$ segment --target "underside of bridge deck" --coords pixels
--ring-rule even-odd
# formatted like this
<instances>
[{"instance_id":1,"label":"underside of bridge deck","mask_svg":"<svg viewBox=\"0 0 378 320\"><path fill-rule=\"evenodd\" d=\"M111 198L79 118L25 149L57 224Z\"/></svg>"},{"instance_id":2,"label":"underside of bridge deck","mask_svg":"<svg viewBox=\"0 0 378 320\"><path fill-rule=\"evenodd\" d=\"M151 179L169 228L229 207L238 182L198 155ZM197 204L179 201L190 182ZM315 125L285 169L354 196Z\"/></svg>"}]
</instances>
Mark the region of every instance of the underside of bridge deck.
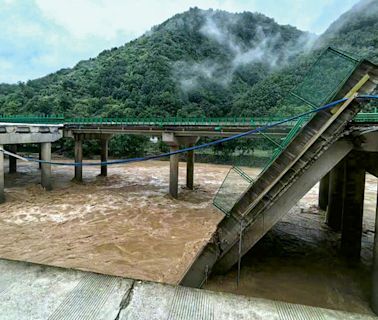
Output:
<instances>
[{"instance_id":1,"label":"underside of bridge deck","mask_svg":"<svg viewBox=\"0 0 378 320\"><path fill-rule=\"evenodd\" d=\"M1 124L0 137L0 148L4 150L6 149L10 152L14 154L17 152L17 144L41 144L41 160L51 161L51 143L57 141L63 136L62 125L32 124L5 123ZM51 171L51 165L47 163L43 163L41 166L41 183L44 189L48 190L52 190ZM4 152L0 152L0 203L5 201L4 188ZM14 156L9 156L9 172L14 174L17 170L17 160Z\"/></svg>"}]
</instances>

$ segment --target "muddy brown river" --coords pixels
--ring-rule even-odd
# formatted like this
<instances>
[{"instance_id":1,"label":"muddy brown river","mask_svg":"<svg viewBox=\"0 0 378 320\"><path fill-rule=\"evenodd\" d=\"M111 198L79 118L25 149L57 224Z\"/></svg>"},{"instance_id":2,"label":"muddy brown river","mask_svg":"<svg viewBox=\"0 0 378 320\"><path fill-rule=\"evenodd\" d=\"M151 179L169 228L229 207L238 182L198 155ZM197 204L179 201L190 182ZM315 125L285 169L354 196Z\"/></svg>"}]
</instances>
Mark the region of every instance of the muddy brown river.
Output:
<instances>
[{"instance_id":1,"label":"muddy brown river","mask_svg":"<svg viewBox=\"0 0 378 320\"><path fill-rule=\"evenodd\" d=\"M175 200L167 195L169 171L169 163L165 161L151 161L134 164L109 166L107 178L99 177L99 167L84 167L84 183L80 184L70 181L73 177L73 167L53 167L54 191L45 192L39 184L40 174L36 165L19 161L17 174L6 174L6 203L0 205L0 257L140 279L164 282L174 284L178 282L195 255L208 240L223 215L211 205L212 199L229 169L229 166L196 163L195 168L195 191L185 189L185 164L180 162L179 199ZM368 307L369 279L375 211L376 179L368 174L365 208L362 262L352 267L337 254L340 235L329 230L324 224L324 214L316 209L317 199L317 187L313 188L305 198L281 222L276 225L242 261L241 284L236 286L236 268L224 275L211 277L205 287L209 289L357 312L372 313ZM249 174L256 175L259 169L248 169Z\"/></svg>"}]
</instances>

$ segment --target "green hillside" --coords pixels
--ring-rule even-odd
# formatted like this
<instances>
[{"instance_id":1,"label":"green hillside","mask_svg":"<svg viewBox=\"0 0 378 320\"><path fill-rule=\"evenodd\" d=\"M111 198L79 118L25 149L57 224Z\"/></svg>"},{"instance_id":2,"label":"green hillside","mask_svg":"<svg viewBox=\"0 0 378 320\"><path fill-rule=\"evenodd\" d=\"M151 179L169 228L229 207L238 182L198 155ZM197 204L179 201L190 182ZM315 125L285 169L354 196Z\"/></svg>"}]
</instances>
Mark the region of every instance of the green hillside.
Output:
<instances>
[{"instance_id":1,"label":"green hillside","mask_svg":"<svg viewBox=\"0 0 378 320\"><path fill-rule=\"evenodd\" d=\"M297 60L292 64L264 79L236 99L233 106L234 110L233 114L239 114L240 110L244 110L243 113L249 115L259 115L261 112L269 114L278 114L285 115L291 113L290 110L284 110L280 105L281 98L286 96L291 89L299 82L311 63L313 63L321 51L330 46L354 55L358 58L366 58L378 64L378 1L374 0L363 0L352 8L352 9L339 17L314 43L310 52L297 56Z\"/></svg>"},{"instance_id":2,"label":"green hillside","mask_svg":"<svg viewBox=\"0 0 378 320\"><path fill-rule=\"evenodd\" d=\"M293 27L279 25L273 20L261 14L248 12L237 14L211 10L205 11L195 8L181 14L176 15L136 40L121 47L103 51L97 58L79 62L74 68L61 70L43 78L12 86L0 85L0 113L10 114L15 113L63 113L69 116L104 116L111 117L176 115L181 116L222 116L236 112L234 106L239 97L281 67L292 63L297 55L305 50L310 35L300 31ZM249 111L257 115L264 111L251 107Z\"/></svg>"},{"instance_id":3,"label":"green hillside","mask_svg":"<svg viewBox=\"0 0 378 320\"><path fill-rule=\"evenodd\" d=\"M353 54L366 58L378 64L378 1L374 0L363 0L335 21L317 41L315 47L322 47L330 45Z\"/></svg>"}]
</instances>

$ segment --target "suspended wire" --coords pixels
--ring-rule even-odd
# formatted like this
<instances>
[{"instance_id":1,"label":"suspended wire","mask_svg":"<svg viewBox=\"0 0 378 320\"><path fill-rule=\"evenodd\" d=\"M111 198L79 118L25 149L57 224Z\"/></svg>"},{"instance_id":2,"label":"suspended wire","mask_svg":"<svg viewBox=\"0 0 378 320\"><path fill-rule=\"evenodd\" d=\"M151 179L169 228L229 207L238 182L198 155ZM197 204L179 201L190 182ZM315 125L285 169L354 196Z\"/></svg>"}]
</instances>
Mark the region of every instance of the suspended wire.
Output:
<instances>
[{"instance_id":1,"label":"suspended wire","mask_svg":"<svg viewBox=\"0 0 378 320\"><path fill-rule=\"evenodd\" d=\"M17 158L26 161L61 166L72 166L76 167L85 166L100 166L122 164L152 160L158 159L192 151L206 148L223 143L265 131L269 129L303 117L329 109L348 100L348 98L345 98L332 102L318 108L302 113L298 115L289 117L279 121L271 123L261 127L235 135L210 142L198 145L156 155L152 155L148 156L114 160L102 162L63 162L42 160L31 157L23 157L0 148L0 152ZM365 100L378 99L378 95L363 95L357 96L354 98Z\"/></svg>"}]
</instances>

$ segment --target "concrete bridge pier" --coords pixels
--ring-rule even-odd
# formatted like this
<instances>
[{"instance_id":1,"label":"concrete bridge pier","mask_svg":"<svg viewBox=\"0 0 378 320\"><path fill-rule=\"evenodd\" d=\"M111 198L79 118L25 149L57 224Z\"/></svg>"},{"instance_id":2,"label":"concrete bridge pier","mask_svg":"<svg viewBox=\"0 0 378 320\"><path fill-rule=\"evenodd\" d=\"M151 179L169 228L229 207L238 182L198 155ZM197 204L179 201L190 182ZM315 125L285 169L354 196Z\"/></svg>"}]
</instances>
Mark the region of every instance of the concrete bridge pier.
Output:
<instances>
[{"instance_id":1,"label":"concrete bridge pier","mask_svg":"<svg viewBox=\"0 0 378 320\"><path fill-rule=\"evenodd\" d=\"M51 164L46 163L42 163L41 166L41 183L44 189L50 191L48 190L52 190L51 168ZM51 143L49 142L44 142L46 143L41 143L41 156L42 160L47 161L51 161Z\"/></svg>"},{"instance_id":2,"label":"concrete bridge pier","mask_svg":"<svg viewBox=\"0 0 378 320\"><path fill-rule=\"evenodd\" d=\"M192 150L187 152L187 163L186 182L186 187L191 190L193 190L194 186L194 158L195 160L194 150ZM189 147L193 146L194 145L190 145Z\"/></svg>"},{"instance_id":3,"label":"concrete bridge pier","mask_svg":"<svg viewBox=\"0 0 378 320\"><path fill-rule=\"evenodd\" d=\"M170 168L169 189L169 193L172 197L177 199L178 197L178 185L179 165L179 154L175 154L170 156ZM178 150L180 146L176 145L171 145L170 148L170 152L174 152Z\"/></svg>"},{"instance_id":4,"label":"concrete bridge pier","mask_svg":"<svg viewBox=\"0 0 378 320\"><path fill-rule=\"evenodd\" d=\"M187 152L186 159L187 164L186 169L187 169L186 176L186 186L189 190L193 190L194 188L194 170L195 154L194 150L192 150ZM200 137L193 136L191 137L180 137L179 139L182 144L186 147L192 147L198 142L199 138Z\"/></svg>"},{"instance_id":5,"label":"concrete bridge pier","mask_svg":"<svg viewBox=\"0 0 378 320\"><path fill-rule=\"evenodd\" d=\"M75 134L74 137L75 144L74 151L74 159L75 163L83 164L82 163L83 159L83 153L82 146L83 138L81 134ZM82 165L76 165L75 167L75 171L74 180L77 182L82 182L82 175L83 169Z\"/></svg>"},{"instance_id":6,"label":"concrete bridge pier","mask_svg":"<svg viewBox=\"0 0 378 320\"><path fill-rule=\"evenodd\" d=\"M346 171L345 160L341 160L331 171L329 175L329 185L328 204L327 211L326 222L333 230L337 231L341 230L342 219L343 213L344 191L344 184L346 176L345 177Z\"/></svg>"},{"instance_id":7,"label":"concrete bridge pier","mask_svg":"<svg viewBox=\"0 0 378 320\"><path fill-rule=\"evenodd\" d=\"M101 135L99 139L100 139L101 153L101 162L107 162L108 160L109 141L111 139L112 135ZM101 169L100 176L106 177L108 173L107 166L108 165L101 165Z\"/></svg>"},{"instance_id":8,"label":"concrete bridge pier","mask_svg":"<svg viewBox=\"0 0 378 320\"><path fill-rule=\"evenodd\" d=\"M2 152L0 152L0 203L1 203L5 202L4 185L4 153ZM0 144L0 148L2 148L5 146L1 145Z\"/></svg>"},{"instance_id":9,"label":"concrete bridge pier","mask_svg":"<svg viewBox=\"0 0 378 320\"><path fill-rule=\"evenodd\" d=\"M174 152L178 150L180 146L193 146L199 139L199 137L185 136L176 136L172 133L162 133L162 141L167 144L170 148L170 152ZM178 199L178 188L179 166L179 154L175 154L170 156L170 171L169 190L169 194L174 198ZM193 189L194 181L194 151L189 151L187 155L187 180L186 182L189 189Z\"/></svg>"},{"instance_id":10,"label":"concrete bridge pier","mask_svg":"<svg viewBox=\"0 0 378 320\"><path fill-rule=\"evenodd\" d=\"M17 158L10 156L9 157L9 173L16 173L17 171ZM8 146L8 150L13 153L17 153L17 146L15 143L14 145L10 145Z\"/></svg>"},{"instance_id":11,"label":"concrete bridge pier","mask_svg":"<svg viewBox=\"0 0 378 320\"><path fill-rule=\"evenodd\" d=\"M39 161L40 160L42 160L41 145L40 143L38 146ZM40 161L38 164L38 169L41 170L42 166Z\"/></svg>"},{"instance_id":12,"label":"concrete bridge pier","mask_svg":"<svg viewBox=\"0 0 378 320\"><path fill-rule=\"evenodd\" d=\"M107 162L108 160L108 146L109 140L106 138L102 138L100 139L101 149L101 162ZM101 165L101 171L100 176L102 176L106 177L107 175L107 165Z\"/></svg>"},{"instance_id":13,"label":"concrete bridge pier","mask_svg":"<svg viewBox=\"0 0 378 320\"><path fill-rule=\"evenodd\" d=\"M329 197L328 199L329 187L329 178L330 174L328 173L320 180L319 189L319 200L318 205L321 210L326 211L328 205Z\"/></svg>"},{"instance_id":14,"label":"concrete bridge pier","mask_svg":"<svg viewBox=\"0 0 378 320\"><path fill-rule=\"evenodd\" d=\"M359 259L360 257L362 233L363 215L365 180L365 168L363 165L363 160L357 152L352 152L345 158L345 164L346 168L343 204L342 226L341 249L342 253L347 257L353 259Z\"/></svg>"}]
</instances>

